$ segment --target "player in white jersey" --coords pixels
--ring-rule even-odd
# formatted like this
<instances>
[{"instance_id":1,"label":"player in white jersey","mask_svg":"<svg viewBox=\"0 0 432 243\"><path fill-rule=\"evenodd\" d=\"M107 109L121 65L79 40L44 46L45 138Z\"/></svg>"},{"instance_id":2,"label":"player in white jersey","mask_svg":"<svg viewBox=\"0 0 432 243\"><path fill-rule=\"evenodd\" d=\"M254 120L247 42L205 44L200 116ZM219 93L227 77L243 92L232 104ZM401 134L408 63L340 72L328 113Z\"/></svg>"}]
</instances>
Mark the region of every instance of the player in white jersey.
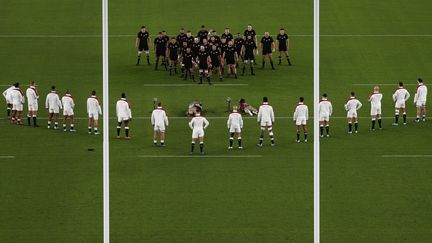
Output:
<instances>
[{"instance_id":1,"label":"player in white jersey","mask_svg":"<svg viewBox=\"0 0 432 243\"><path fill-rule=\"evenodd\" d=\"M129 132L129 123L132 118L132 114L131 110L130 105L126 97L125 93L121 93L121 98L117 101L116 106L116 112L118 120L117 129L117 138L120 138L120 133L122 125L123 124L124 124L125 134L125 139L130 139Z\"/></svg>"},{"instance_id":2,"label":"player in white jersey","mask_svg":"<svg viewBox=\"0 0 432 243\"><path fill-rule=\"evenodd\" d=\"M319 113L320 133L320 137L324 137L324 126L326 130L326 136L329 137L329 120L332 114L333 109L332 104L328 99L327 96L328 95L324 93L322 96L322 98L319 104Z\"/></svg>"},{"instance_id":3,"label":"player in white jersey","mask_svg":"<svg viewBox=\"0 0 432 243\"><path fill-rule=\"evenodd\" d=\"M263 97L263 102L261 106L260 105L257 118L258 124L259 124L261 128L259 141L258 146L262 148L263 144L264 133L267 128L269 135L271 141L271 145L274 146L275 144L274 139L274 135L272 125L273 125L275 121L274 112L272 106L268 104L268 99L267 97Z\"/></svg>"},{"instance_id":4,"label":"player in white jersey","mask_svg":"<svg viewBox=\"0 0 432 243\"><path fill-rule=\"evenodd\" d=\"M66 132L67 130L66 126L67 128L66 122L67 124L67 118L71 119L70 120L70 132L76 132L75 128L74 127L74 109L75 105L74 100L68 89L65 94L62 98L61 100L63 105L63 131Z\"/></svg>"},{"instance_id":5,"label":"player in white jersey","mask_svg":"<svg viewBox=\"0 0 432 243\"><path fill-rule=\"evenodd\" d=\"M308 109L307 105L304 104L304 97L300 97L293 116L294 121L296 125L296 142L300 144L300 135L301 129L303 129L304 137L304 141L307 142L308 129L307 128L308 113Z\"/></svg>"},{"instance_id":6,"label":"player in white jersey","mask_svg":"<svg viewBox=\"0 0 432 243\"><path fill-rule=\"evenodd\" d=\"M45 107L49 113L47 125L48 129L52 128L51 127L51 122L54 121L54 129L58 129L58 115L60 111L61 108L62 110L62 104L60 99L57 93L55 85L51 87L51 92L46 96Z\"/></svg>"},{"instance_id":7,"label":"player in white jersey","mask_svg":"<svg viewBox=\"0 0 432 243\"><path fill-rule=\"evenodd\" d=\"M404 88L403 83L404 82L398 82L398 87L394 93L392 97L394 102L395 102L395 121L392 125L398 126L399 114L402 113L403 117L403 125L406 125L406 111L405 104L408 99L409 99L410 95L410 93Z\"/></svg>"},{"instance_id":8,"label":"player in white jersey","mask_svg":"<svg viewBox=\"0 0 432 243\"><path fill-rule=\"evenodd\" d=\"M196 139L199 139L200 145L200 150L201 154L204 154L204 131L209 125L209 121L204 117L200 115L200 111L198 111L189 123L189 126L192 130L192 135L191 150L190 154L193 154L195 145Z\"/></svg>"},{"instance_id":9,"label":"player in white jersey","mask_svg":"<svg viewBox=\"0 0 432 243\"><path fill-rule=\"evenodd\" d=\"M362 107L362 103L355 97L355 93L351 91L351 95L344 107L347 112L348 124L348 133L351 134L352 134L352 123L354 123L355 133L358 133L358 123L357 110L358 110Z\"/></svg>"},{"instance_id":10,"label":"player in white jersey","mask_svg":"<svg viewBox=\"0 0 432 243\"><path fill-rule=\"evenodd\" d=\"M165 111L162 106L162 102L159 102L157 106L153 111L151 117L151 123L154 129L154 138L153 142L156 147L158 143L158 137L160 138L160 142L161 146L165 146L165 130L169 123L168 118Z\"/></svg>"},{"instance_id":11,"label":"player in white jersey","mask_svg":"<svg viewBox=\"0 0 432 243\"><path fill-rule=\"evenodd\" d=\"M418 86L417 86L414 98L414 102L416 106L417 110L416 118L416 122L420 122L420 116L422 120L424 123L426 120L426 108L427 92L427 88L424 84L422 79L420 77L418 80Z\"/></svg>"},{"instance_id":12,"label":"player in white jersey","mask_svg":"<svg viewBox=\"0 0 432 243\"><path fill-rule=\"evenodd\" d=\"M38 102L39 96L36 86L35 81L31 81L29 88L26 90L26 94L28 105L28 115L27 113L28 126L32 125L31 124L31 120L33 120L33 125L34 127L38 127L37 122Z\"/></svg>"},{"instance_id":13,"label":"player in white jersey","mask_svg":"<svg viewBox=\"0 0 432 243\"><path fill-rule=\"evenodd\" d=\"M25 101L24 95L23 94L20 88L20 84L16 83L14 86L14 90L13 88L8 94L8 99L11 103L12 105L11 122L20 125L24 124L23 123L21 119L21 115L23 110L23 105Z\"/></svg>"},{"instance_id":14,"label":"player in white jersey","mask_svg":"<svg viewBox=\"0 0 432 243\"><path fill-rule=\"evenodd\" d=\"M12 104L8 97L9 97L9 92L13 90L16 87L13 85L11 86L2 93L5 99L7 108L7 118L9 119L11 114Z\"/></svg>"},{"instance_id":15,"label":"player in white jersey","mask_svg":"<svg viewBox=\"0 0 432 243\"><path fill-rule=\"evenodd\" d=\"M227 122L227 126L230 132L229 145L228 149L232 149L233 147L234 135L237 134L238 148L240 149L244 148L242 146L241 130L243 127L243 120L241 115L238 111L238 107L234 105L232 113L229 116Z\"/></svg>"},{"instance_id":16,"label":"player in white jersey","mask_svg":"<svg viewBox=\"0 0 432 243\"><path fill-rule=\"evenodd\" d=\"M374 131L375 127L376 121L378 121L379 129L382 129L382 116L381 103L383 95L380 93L379 88L378 86L375 86L373 91L370 95L368 99L371 105L371 130Z\"/></svg>"},{"instance_id":17,"label":"player in white jersey","mask_svg":"<svg viewBox=\"0 0 432 243\"><path fill-rule=\"evenodd\" d=\"M98 119L99 115L102 115L102 110L98 99L96 95L96 91L94 89L91 93L91 96L87 99L87 103L88 123L88 134L92 134L92 129L94 130L94 134L97 135L99 134L98 129Z\"/></svg>"}]
</instances>

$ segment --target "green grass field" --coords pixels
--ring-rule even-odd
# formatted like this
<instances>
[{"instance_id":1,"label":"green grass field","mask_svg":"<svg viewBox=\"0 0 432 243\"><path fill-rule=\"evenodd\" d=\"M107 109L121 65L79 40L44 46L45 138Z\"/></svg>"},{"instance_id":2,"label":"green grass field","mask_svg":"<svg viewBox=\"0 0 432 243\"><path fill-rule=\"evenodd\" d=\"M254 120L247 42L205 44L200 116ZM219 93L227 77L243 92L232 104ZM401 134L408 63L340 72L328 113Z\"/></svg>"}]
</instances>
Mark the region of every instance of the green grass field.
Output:
<instances>
[{"instance_id":1,"label":"green grass field","mask_svg":"<svg viewBox=\"0 0 432 243\"><path fill-rule=\"evenodd\" d=\"M144 4L139 1L130 1L126 4L120 1L110 1L110 35L131 35L127 37L110 37L110 97L119 97L121 92L126 92L135 118L130 125L132 140L115 140L115 124L111 124L111 235L114 242L311 242L313 238L312 144L295 144L295 126L290 119L299 96L305 96L307 103L312 105L313 70L312 37L299 35L311 35L313 27L312 17L313 9L312 1L272 1L268 2L230 1L215 2L209 1L188 1L179 5L174 1L149 1ZM165 29L169 36L177 35L181 27L197 32L202 23L221 34L226 26L230 27L233 33L243 32L249 22L261 36L267 29L274 37L282 26L286 28L291 41L293 66L277 66L275 71L270 70L268 63L265 70L257 69L255 78L248 75L237 80L225 79L223 84L246 84L246 86L221 86L149 87L148 84L192 84L175 76L170 77L166 71L154 71L153 66L135 66L136 59L135 36L141 25L146 25L151 35ZM268 139L264 148L257 148L259 128L255 118L246 117L243 135L245 150L227 151L229 133L226 128L227 109L226 98L230 97L236 102L242 97L255 107L260 104L263 96L269 96L277 118L275 127L276 147L270 147ZM263 157L241 158L218 158L197 156L190 158L149 158L144 156L183 156L189 153L191 132L187 124L189 120L183 116L187 106L195 97L205 105L205 115L211 123L206 132L206 155L211 156L233 156L256 155ZM153 147L152 129L149 118L154 96L162 101L171 119L167 134L167 148ZM114 98L112 98L110 110L114 112ZM250 5L246 14L243 10L245 4ZM297 11L286 11L290 7Z\"/></svg>"},{"instance_id":2,"label":"green grass field","mask_svg":"<svg viewBox=\"0 0 432 243\"><path fill-rule=\"evenodd\" d=\"M96 89L101 94L102 88L101 38L52 38L52 35L100 35L100 1L54 1L46 0L37 2L21 1L0 1L0 45L3 49L0 53L0 82L2 91L14 82L19 81L25 90L32 79L36 80L41 97L39 103L40 111L39 128L12 125L5 119L6 113L3 99L2 102L0 129L1 133L0 162L0 242L102 242L102 137L90 136L86 134L86 120L76 121L78 132L74 134L46 129L46 113L44 109L45 96L54 83L62 96L66 89L70 89L75 98L77 117L86 117L86 99L92 89ZM88 152L87 148L94 148L95 152ZM2 156L15 156L11 160Z\"/></svg>"},{"instance_id":3,"label":"green grass field","mask_svg":"<svg viewBox=\"0 0 432 243\"><path fill-rule=\"evenodd\" d=\"M419 124L414 123L415 107L411 98L407 106L409 119L407 126L392 127L394 111L391 97L397 81L401 80L408 84L407 88L413 97L417 78L422 77L429 86L432 75L431 69L432 41L429 25L432 19L428 11L432 6L429 1L342 1L334 0L321 3L321 35L377 35L375 36L322 36L321 41L321 90L328 93L335 109L334 116L346 117L343 105L351 90L355 91L365 106L359 111L360 121L360 133L356 135L347 135L346 119L333 119L332 124L333 138L323 139L321 145L321 172L322 242L431 242L431 213L432 209L430 192L432 186L430 157L404 158L385 158L384 155L430 155L429 143L432 133L430 121ZM391 118L383 120L384 126L382 131L369 132L370 122L369 116L370 108L367 98L374 84L380 84L383 95L383 116Z\"/></svg>"}]
</instances>

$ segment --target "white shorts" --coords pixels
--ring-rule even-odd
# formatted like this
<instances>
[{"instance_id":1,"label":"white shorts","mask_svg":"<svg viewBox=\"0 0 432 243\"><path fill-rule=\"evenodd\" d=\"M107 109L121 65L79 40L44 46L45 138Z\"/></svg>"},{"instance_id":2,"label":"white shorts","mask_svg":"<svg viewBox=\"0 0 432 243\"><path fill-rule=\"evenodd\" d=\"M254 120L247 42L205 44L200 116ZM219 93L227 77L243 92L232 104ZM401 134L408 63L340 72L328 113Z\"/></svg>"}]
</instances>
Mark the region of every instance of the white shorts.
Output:
<instances>
[{"instance_id":1,"label":"white shorts","mask_svg":"<svg viewBox=\"0 0 432 243\"><path fill-rule=\"evenodd\" d=\"M88 113L88 117L91 118L95 119L93 120L98 120L99 113L97 112L90 112L92 113Z\"/></svg>"},{"instance_id":2,"label":"white shorts","mask_svg":"<svg viewBox=\"0 0 432 243\"><path fill-rule=\"evenodd\" d=\"M12 104L12 102L8 99L4 99L6 100L6 104Z\"/></svg>"},{"instance_id":3,"label":"white shorts","mask_svg":"<svg viewBox=\"0 0 432 243\"><path fill-rule=\"evenodd\" d=\"M125 122L129 120L129 117L118 117L118 121L119 123L124 121Z\"/></svg>"},{"instance_id":4,"label":"white shorts","mask_svg":"<svg viewBox=\"0 0 432 243\"><path fill-rule=\"evenodd\" d=\"M327 121L329 121L329 116L330 118L329 114L319 114L319 120L320 122L325 121L329 122Z\"/></svg>"},{"instance_id":5,"label":"white shorts","mask_svg":"<svg viewBox=\"0 0 432 243\"><path fill-rule=\"evenodd\" d=\"M166 132L165 131L165 125L156 125L158 124L154 125L154 131Z\"/></svg>"},{"instance_id":6,"label":"white shorts","mask_svg":"<svg viewBox=\"0 0 432 243\"><path fill-rule=\"evenodd\" d=\"M28 111L38 111L38 104L36 103L32 103L34 104L28 104Z\"/></svg>"},{"instance_id":7,"label":"white shorts","mask_svg":"<svg viewBox=\"0 0 432 243\"><path fill-rule=\"evenodd\" d=\"M397 101L395 104L395 108L397 109L401 108L405 108L405 101Z\"/></svg>"},{"instance_id":8,"label":"white shorts","mask_svg":"<svg viewBox=\"0 0 432 243\"><path fill-rule=\"evenodd\" d=\"M231 126L229 129L230 133L241 133L241 128L238 126Z\"/></svg>"},{"instance_id":9,"label":"white shorts","mask_svg":"<svg viewBox=\"0 0 432 243\"><path fill-rule=\"evenodd\" d=\"M23 104L12 104L12 110L21 111L23 111Z\"/></svg>"},{"instance_id":10,"label":"white shorts","mask_svg":"<svg viewBox=\"0 0 432 243\"><path fill-rule=\"evenodd\" d=\"M63 115L66 116L73 116L74 114L73 109L64 109L63 111Z\"/></svg>"},{"instance_id":11,"label":"white shorts","mask_svg":"<svg viewBox=\"0 0 432 243\"><path fill-rule=\"evenodd\" d=\"M200 129L201 130L193 130L192 134L192 138L199 138L204 137L204 130Z\"/></svg>"},{"instance_id":12,"label":"white shorts","mask_svg":"<svg viewBox=\"0 0 432 243\"><path fill-rule=\"evenodd\" d=\"M347 113L347 118L357 118L357 111L355 110L349 110Z\"/></svg>"},{"instance_id":13,"label":"white shorts","mask_svg":"<svg viewBox=\"0 0 432 243\"><path fill-rule=\"evenodd\" d=\"M307 122L306 118L297 118L296 120L296 124L297 126L302 125L306 125L307 123Z\"/></svg>"},{"instance_id":14,"label":"white shorts","mask_svg":"<svg viewBox=\"0 0 432 243\"><path fill-rule=\"evenodd\" d=\"M371 116L381 115L381 106L376 106L378 107L372 106L371 109Z\"/></svg>"},{"instance_id":15,"label":"white shorts","mask_svg":"<svg viewBox=\"0 0 432 243\"><path fill-rule=\"evenodd\" d=\"M53 113L58 114L59 112L59 108L58 107L56 108L49 108L48 111L51 115Z\"/></svg>"},{"instance_id":16,"label":"white shorts","mask_svg":"<svg viewBox=\"0 0 432 243\"><path fill-rule=\"evenodd\" d=\"M271 127L272 126L272 122L270 121L261 121L260 125L262 126L260 127Z\"/></svg>"},{"instance_id":17,"label":"white shorts","mask_svg":"<svg viewBox=\"0 0 432 243\"><path fill-rule=\"evenodd\" d=\"M425 107L426 105L426 101L421 101L417 100L416 105L416 107Z\"/></svg>"}]
</instances>

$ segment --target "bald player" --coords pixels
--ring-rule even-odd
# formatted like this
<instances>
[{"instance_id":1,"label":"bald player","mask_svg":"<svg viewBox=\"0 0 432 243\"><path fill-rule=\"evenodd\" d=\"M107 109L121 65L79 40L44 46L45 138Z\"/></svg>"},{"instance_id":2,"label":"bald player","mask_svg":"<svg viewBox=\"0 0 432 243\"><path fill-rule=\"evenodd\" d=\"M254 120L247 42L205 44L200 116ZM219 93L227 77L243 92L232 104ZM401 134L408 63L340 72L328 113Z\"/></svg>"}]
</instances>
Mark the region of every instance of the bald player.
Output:
<instances>
[{"instance_id":1,"label":"bald player","mask_svg":"<svg viewBox=\"0 0 432 243\"><path fill-rule=\"evenodd\" d=\"M371 104L371 130L373 131L375 130L375 126L377 120L378 121L379 129L382 129L382 119L381 102L383 95L380 93L379 88L378 86L375 86L373 92L370 94L369 99L368 99Z\"/></svg>"}]
</instances>

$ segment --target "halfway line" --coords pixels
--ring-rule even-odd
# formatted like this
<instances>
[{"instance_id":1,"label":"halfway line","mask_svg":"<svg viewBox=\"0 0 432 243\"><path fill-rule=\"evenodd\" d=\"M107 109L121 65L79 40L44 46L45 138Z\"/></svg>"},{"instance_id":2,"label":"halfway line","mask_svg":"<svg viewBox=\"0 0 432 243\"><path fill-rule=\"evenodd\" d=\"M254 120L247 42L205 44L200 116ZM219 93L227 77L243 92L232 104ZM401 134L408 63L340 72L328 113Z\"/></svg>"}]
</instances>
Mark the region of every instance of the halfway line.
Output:
<instances>
[{"instance_id":1,"label":"halfway line","mask_svg":"<svg viewBox=\"0 0 432 243\"><path fill-rule=\"evenodd\" d=\"M151 87L183 87L188 86L186 87L193 86L198 86L198 84L145 84L142 86ZM250 84L241 83L237 83L239 84L211 84L214 86L247 86ZM208 86L207 84L203 84L202 86Z\"/></svg>"},{"instance_id":2,"label":"halfway line","mask_svg":"<svg viewBox=\"0 0 432 243\"><path fill-rule=\"evenodd\" d=\"M259 158L264 157L261 155L138 155L139 158Z\"/></svg>"}]
</instances>

